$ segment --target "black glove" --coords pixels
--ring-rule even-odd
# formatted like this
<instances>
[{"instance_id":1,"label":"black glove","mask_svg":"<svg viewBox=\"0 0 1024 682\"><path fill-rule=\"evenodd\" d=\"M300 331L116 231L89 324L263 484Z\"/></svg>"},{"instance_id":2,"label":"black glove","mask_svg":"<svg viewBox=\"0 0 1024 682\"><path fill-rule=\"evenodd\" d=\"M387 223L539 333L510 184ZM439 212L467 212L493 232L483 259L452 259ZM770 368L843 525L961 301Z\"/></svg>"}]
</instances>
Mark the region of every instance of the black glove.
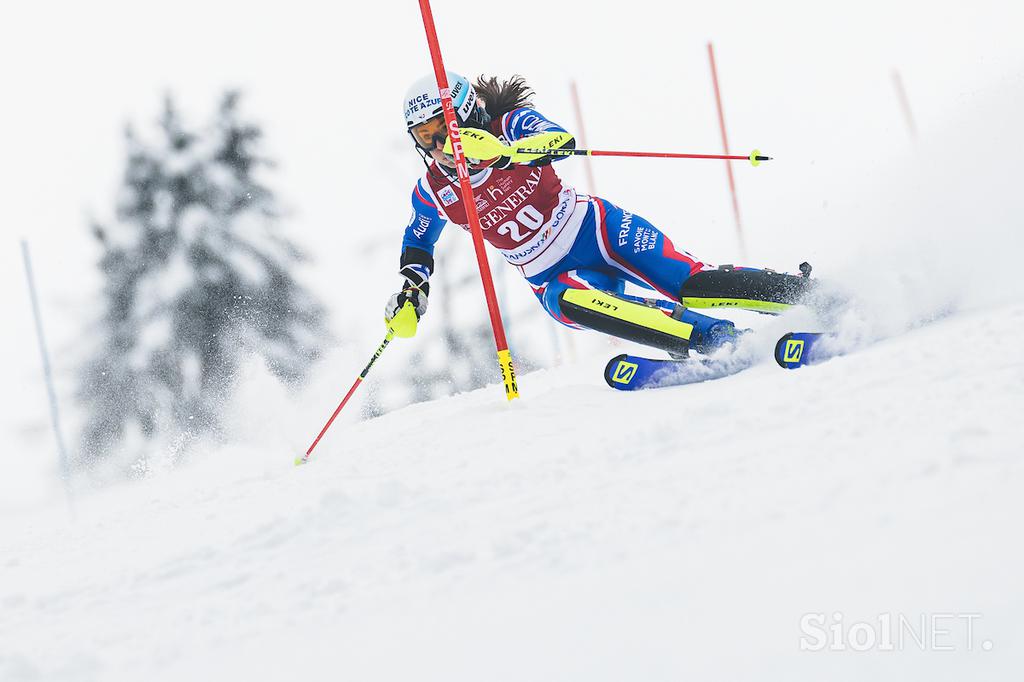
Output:
<instances>
[{"instance_id":1,"label":"black glove","mask_svg":"<svg viewBox=\"0 0 1024 682\"><path fill-rule=\"evenodd\" d=\"M425 314L430 287L429 278L433 270L434 264L432 255L424 250L413 247L407 247L402 251L399 274L404 278L402 290L390 297L385 309L385 320L390 321L407 302L411 302L415 308L418 319Z\"/></svg>"},{"instance_id":2,"label":"black glove","mask_svg":"<svg viewBox=\"0 0 1024 682\"><path fill-rule=\"evenodd\" d=\"M394 294L390 297L386 305L385 312L385 321L389 322L404 306L406 302L411 302L419 319L426 313L428 297L425 292L417 287L409 285L408 281L402 291Z\"/></svg>"}]
</instances>

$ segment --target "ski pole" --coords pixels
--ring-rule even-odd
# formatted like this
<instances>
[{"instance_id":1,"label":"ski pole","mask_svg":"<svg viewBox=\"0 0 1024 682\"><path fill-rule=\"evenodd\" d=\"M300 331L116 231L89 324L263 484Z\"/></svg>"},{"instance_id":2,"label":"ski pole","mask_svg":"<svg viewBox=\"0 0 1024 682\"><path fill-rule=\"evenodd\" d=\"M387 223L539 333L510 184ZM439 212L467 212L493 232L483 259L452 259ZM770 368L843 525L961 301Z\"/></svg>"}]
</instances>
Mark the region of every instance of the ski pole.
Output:
<instances>
[{"instance_id":1,"label":"ski pole","mask_svg":"<svg viewBox=\"0 0 1024 682\"><path fill-rule=\"evenodd\" d=\"M681 153L610 151L576 149L516 149L514 153L525 155L568 156L607 156L628 157L661 158L739 160L749 161L753 166L759 166L760 162L772 160L772 157L764 156L756 148L749 156L736 155L693 154Z\"/></svg>"},{"instance_id":2,"label":"ski pole","mask_svg":"<svg viewBox=\"0 0 1024 682\"><path fill-rule=\"evenodd\" d=\"M412 337L415 333L417 320L415 310L410 302L406 302L402 308L388 323L388 330L385 338L362 371L307 450L304 455L296 458L294 464L298 466L307 463L313 451L355 391L365 378L376 361L382 354L395 336L404 337Z\"/></svg>"}]
</instances>

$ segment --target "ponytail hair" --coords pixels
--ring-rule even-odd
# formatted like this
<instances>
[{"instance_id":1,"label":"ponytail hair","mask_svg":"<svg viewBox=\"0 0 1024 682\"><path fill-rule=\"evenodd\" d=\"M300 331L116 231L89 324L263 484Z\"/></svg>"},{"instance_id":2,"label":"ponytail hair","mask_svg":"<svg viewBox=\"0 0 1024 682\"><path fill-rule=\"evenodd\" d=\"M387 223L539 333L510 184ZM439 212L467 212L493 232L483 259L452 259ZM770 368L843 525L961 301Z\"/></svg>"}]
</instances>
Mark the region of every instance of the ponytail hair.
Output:
<instances>
[{"instance_id":1,"label":"ponytail hair","mask_svg":"<svg viewBox=\"0 0 1024 682\"><path fill-rule=\"evenodd\" d=\"M533 108L532 99L535 93L527 84L524 78L519 75L513 75L510 79L499 82L497 77L485 78L482 74L477 80L474 87L478 95L483 101L486 112L494 120L512 110L523 107Z\"/></svg>"}]
</instances>

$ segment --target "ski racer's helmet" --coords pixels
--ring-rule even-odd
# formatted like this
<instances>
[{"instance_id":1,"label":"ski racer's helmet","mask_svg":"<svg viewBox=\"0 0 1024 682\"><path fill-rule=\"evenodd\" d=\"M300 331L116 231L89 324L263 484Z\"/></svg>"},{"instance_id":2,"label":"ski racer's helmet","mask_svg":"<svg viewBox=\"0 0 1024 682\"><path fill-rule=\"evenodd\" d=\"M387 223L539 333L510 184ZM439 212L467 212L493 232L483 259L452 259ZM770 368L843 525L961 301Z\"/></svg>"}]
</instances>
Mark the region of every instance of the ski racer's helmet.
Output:
<instances>
[{"instance_id":1,"label":"ski racer's helmet","mask_svg":"<svg viewBox=\"0 0 1024 682\"><path fill-rule=\"evenodd\" d=\"M407 90L403 104L407 130L420 149L432 149L437 139L444 140L447 136L447 130L444 124L441 100L435 77L432 73L415 81ZM454 72L446 71L450 94L459 126L482 128L489 122L490 118L480 104L475 90L468 79Z\"/></svg>"}]
</instances>

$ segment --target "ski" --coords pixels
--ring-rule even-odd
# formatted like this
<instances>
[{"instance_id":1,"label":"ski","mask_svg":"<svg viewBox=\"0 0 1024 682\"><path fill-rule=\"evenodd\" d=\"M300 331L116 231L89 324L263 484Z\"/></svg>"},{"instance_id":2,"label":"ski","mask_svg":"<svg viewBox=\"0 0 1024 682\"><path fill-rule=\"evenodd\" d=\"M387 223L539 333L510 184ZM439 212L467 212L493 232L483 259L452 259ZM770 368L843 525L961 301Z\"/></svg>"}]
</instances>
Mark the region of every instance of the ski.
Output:
<instances>
[{"instance_id":1,"label":"ski","mask_svg":"<svg viewBox=\"0 0 1024 682\"><path fill-rule=\"evenodd\" d=\"M829 341L834 341L834 336L826 333L804 332L791 332L782 336L776 344L774 355L776 361L783 369L796 369L804 366L821 362L835 355L835 351L831 347Z\"/></svg>"},{"instance_id":2,"label":"ski","mask_svg":"<svg viewBox=\"0 0 1024 682\"><path fill-rule=\"evenodd\" d=\"M710 356L695 355L681 360L669 359L655 359L629 354L621 354L611 359L605 367L604 377L607 384L616 390L631 391L691 384L722 378L749 368L755 361L753 354L735 353ZM777 363L783 368L792 369L821 362L836 355L835 335L827 333L807 332L790 332L781 337L776 344L774 355Z\"/></svg>"},{"instance_id":3,"label":"ski","mask_svg":"<svg viewBox=\"0 0 1024 682\"><path fill-rule=\"evenodd\" d=\"M609 386L618 390L631 391L691 384L721 378L738 372L750 366L750 360L731 357L722 358L693 357L681 360L663 359L653 359L627 354L622 354L613 358L607 363L604 374L605 379Z\"/></svg>"}]
</instances>

